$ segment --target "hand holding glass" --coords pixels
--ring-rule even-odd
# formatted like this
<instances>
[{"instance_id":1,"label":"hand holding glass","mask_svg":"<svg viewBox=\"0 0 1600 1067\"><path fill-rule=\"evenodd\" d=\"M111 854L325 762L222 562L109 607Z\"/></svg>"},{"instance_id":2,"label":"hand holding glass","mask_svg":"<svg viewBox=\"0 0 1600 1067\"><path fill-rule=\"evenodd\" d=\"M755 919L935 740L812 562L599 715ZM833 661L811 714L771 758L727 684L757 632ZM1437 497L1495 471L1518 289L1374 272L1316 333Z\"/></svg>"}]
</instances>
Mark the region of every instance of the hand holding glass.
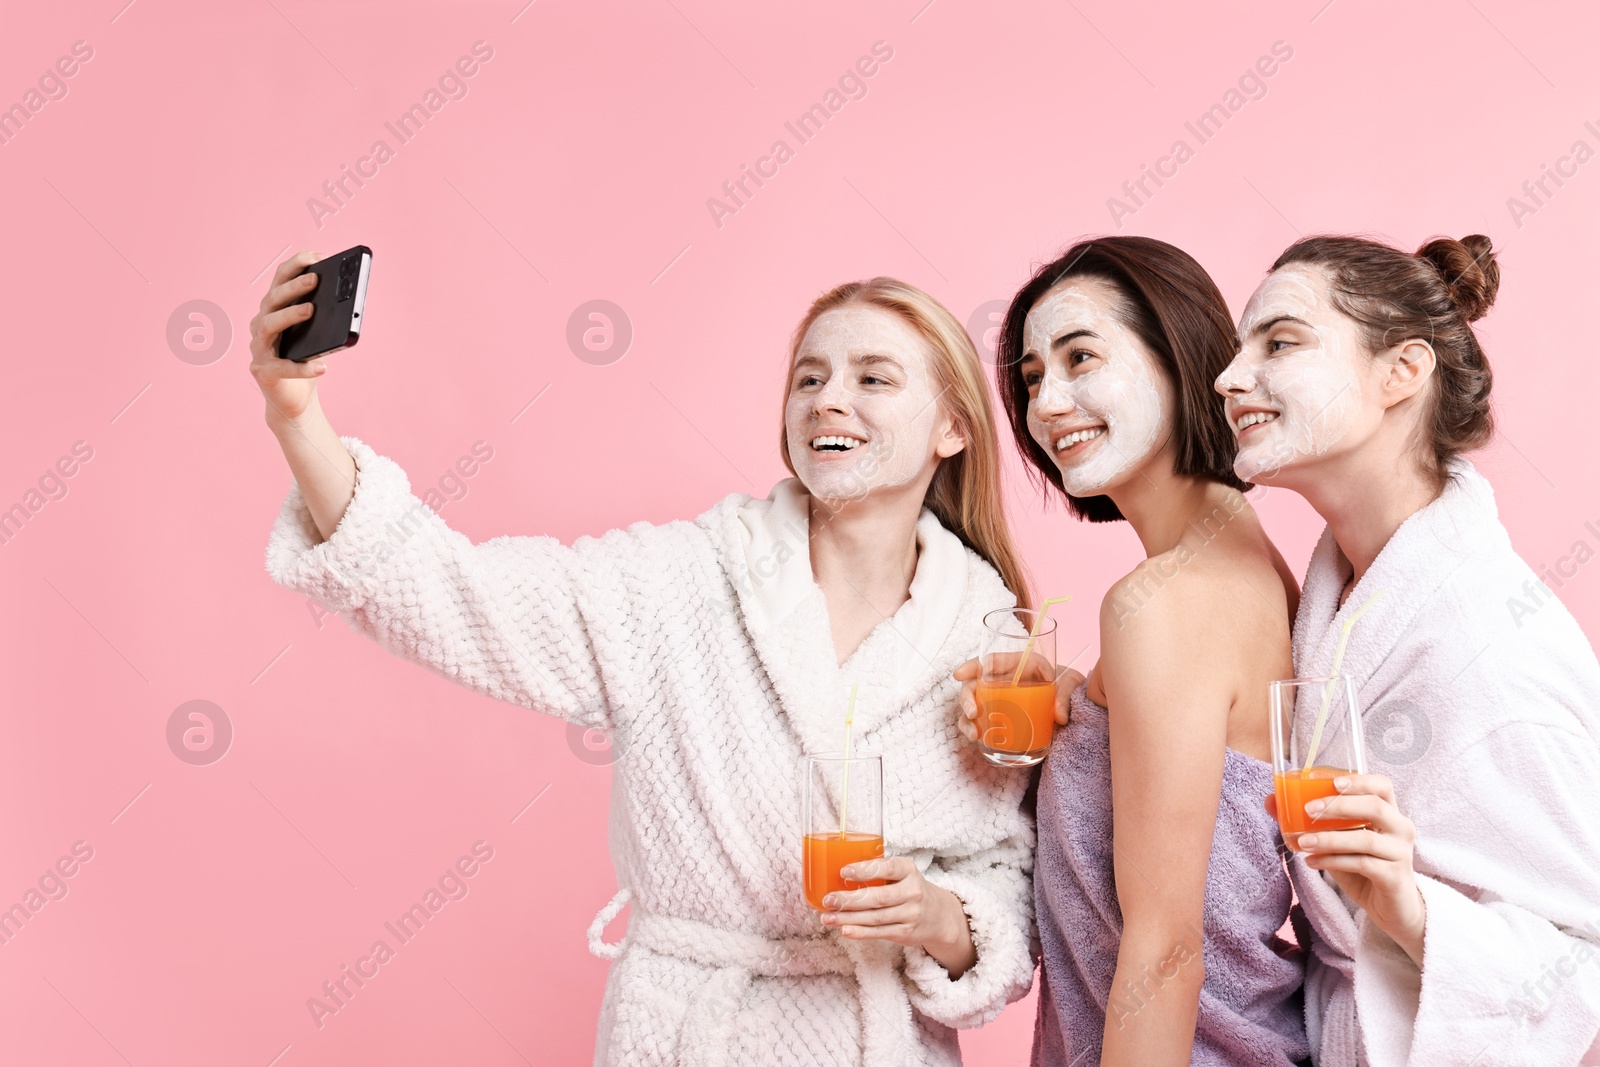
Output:
<instances>
[{"instance_id":1,"label":"hand holding glass","mask_svg":"<svg viewBox=\"0 0 1600 1067\"><path fill-rule=\"evenodd\" d=\"M831 892L886 884L881 880L849 882L840 875L841 868L856 862L880 858L884 855L882 829L882 756L845 756L841 753L805 757L803 761L803 887L807 902L818 911L824 910L822 899Z\"/></svg>"},{"instance_id":2,"label":"hand holding glass","mask_svg":"<svg viewBox=\"0 0 1600 1067\"><path fill-rule=\"evenodd\" d=\"M1319 830L1340 830L1362 828L1367 824L1360 820L1311 817L1306 811L1307 802L1337 795L1333 780L1346 774L1366 774L1361 716L1352 681L1346 674L1332 678L1279 680L1270 683L1271 736L1276 810L1285 845L1298 852L1300 835ZM1296 715L1297 704L1304 714Z\"/></svg>"},{"instance_id":3,"label":"hand holding glass","mask_svg":"<svg viewBox=\"0 0 1600 1067\"><path fill-rule=\"evenodd\" d=\"M1003 767L1027 767L1041 762L1048 751L1053 734L1056 706L1056 621L1029 609L1012 608L993 611L984 616L985 644L980 660L981 674L974 694L978 709L979 747L988 761Z\"/></svg>"}]
</instances>

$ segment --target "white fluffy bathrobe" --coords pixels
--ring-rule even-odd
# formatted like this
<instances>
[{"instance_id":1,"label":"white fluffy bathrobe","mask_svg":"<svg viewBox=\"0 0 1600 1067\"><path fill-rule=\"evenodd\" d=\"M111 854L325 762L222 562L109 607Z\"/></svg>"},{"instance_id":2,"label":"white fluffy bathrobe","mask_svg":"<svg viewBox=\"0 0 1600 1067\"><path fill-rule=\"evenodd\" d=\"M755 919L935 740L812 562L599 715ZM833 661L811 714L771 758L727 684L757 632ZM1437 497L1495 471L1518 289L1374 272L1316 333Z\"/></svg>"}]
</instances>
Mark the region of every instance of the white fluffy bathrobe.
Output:
<instances>
[{"instance_id":1,"label":"white fluffy bathrobe","mask_svg":"<svg viewBox=\"0 0 1600 1067\"><path fill-rule=\"evenodd\" d=\"M321 545L298 486L291 490L271 535L266 566L274 581L320 600L383 647L488 696L610 732L620 754L614 766L609 840L621 890L600 920L632 901L622 948L590 940L597 953L614 957L600 1015L597 1064L955 1064L960 1059L954 1028L984 1023L1031 987L1033 825L1021 806L1028 774L991 768L958 736L952 670L980 650L983 613L1015 602L995 571L925 510L916 528L920 549L910 600L838 667L823 596L810 571L806 499L796 480L781 482L766 501L733 494L691 523L640 524L563 546L550 537L504 536L475 545L416 500L401 468L353 437L343 438L359 469L354 497L333 536ZM851 943L823 930L801 893L800 759L841 748L849 684L859 683L854 750L884 755L886 850L913 858L928 879L959 896L969 916L978 962L956 982L924 951L875 942Z\"/></svg>"},{"instance_id":2,"label":"white fluffy bathrobe","mask_svg":"<svg viewBox=\"0 0 1600 1067\"><path fill-rule=\"evenodd\" d=\"M1600 667L1579 625L1516 554L1498 517L1490 485L1468 462L1456 461L1445 493L1402 525L1340 608L1337 598L1353 571L1326 530L1311 559L1294 633L1295 668L1302 678L1327 675L1344 620L1380 588L1386 593L1353 627L1343 666L1357 687L1372 771L1392 777L1400 810L1417 826L1415 865L1427 910L1422 970L1324 877L1295 856L1290 869L1314 934L1306 987L1308 1028L1319 1067L1422 1067L1515 1065L1561 1067L1583 1061L1600 1025ZM1530 615L1510 602L1541 603ZM1299 708L1301 716L1315 716L1313 701Z\"/></svg>"}]
</instances>

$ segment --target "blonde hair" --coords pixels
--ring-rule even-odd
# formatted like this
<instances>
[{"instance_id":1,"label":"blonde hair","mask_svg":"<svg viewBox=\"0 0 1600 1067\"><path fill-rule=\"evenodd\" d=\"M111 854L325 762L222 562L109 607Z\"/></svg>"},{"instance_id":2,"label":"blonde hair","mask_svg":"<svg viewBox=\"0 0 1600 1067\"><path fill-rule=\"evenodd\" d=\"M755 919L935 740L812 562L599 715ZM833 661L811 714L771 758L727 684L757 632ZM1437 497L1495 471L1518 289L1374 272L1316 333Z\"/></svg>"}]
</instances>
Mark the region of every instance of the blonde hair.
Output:
<instances>
[{"instance_id":1,"label":"blonde hair","mask_svg":"<svg viewBox=\"0 0 1600 1067\"><path fill-rule=\"evenodd\" d=\"M923 503L953 534L994 567L1007 587L1016 595L1018 606L1034 607L1025 571L1011 539L1002 502L996 422L978 355L967 332L947 309L927 293L895 278L877 277L866 281L845 283L817 298L792 334L789 356L790 376L802 341L814 321L827 311L854 305L875 307L897 314L928 343L930 365L939 387L940 405L950 414L966 442L963 451L941 461ZM780 451L787 470L796 473L788 448L786 426L780 421ZM786 377L785 404L792 384Z\"/></svg>"}]
</instances>

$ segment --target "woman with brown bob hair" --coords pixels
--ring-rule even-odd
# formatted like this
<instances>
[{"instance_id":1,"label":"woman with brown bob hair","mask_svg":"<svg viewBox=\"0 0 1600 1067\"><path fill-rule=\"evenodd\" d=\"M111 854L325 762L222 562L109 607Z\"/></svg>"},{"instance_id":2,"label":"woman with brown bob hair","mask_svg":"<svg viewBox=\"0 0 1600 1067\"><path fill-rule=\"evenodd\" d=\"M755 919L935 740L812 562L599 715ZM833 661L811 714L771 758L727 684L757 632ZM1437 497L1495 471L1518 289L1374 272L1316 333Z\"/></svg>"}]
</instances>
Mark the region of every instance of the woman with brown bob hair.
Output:
<instances>
[{"instance_id":1,"label":"woman with brown bob hair","mask_svg":"<svg viewBox=\"0 0 1600 1067\"><path fill-rule=\"evenodd\" d=\"M1035 1064L1295 1064L1308 1050L1298 999L1303 977L1301 956L1277 937L1292 903L1276 825L1259 800L1272 789L1267 714L1268 682L1291 673L1289 622L1297 599L1297 586L1242 493L1250 486L1234 474L1232 435L1210 389L1238 348L1229 312L1214 283L1194 259L1167 243L1143 237L1115 236L1082 242L1036 272L1010 303L999 342L998 383L1017 445L1046 489L1060 491L1077 517L1093 522L1128 521L1148 557L1106 594L1099 615L1101 659L1071 698L1071 717L1054 738L1039 786L1035 898L1044 969L1034 1046ZM977 714L969 693L963 697L968 721ZM968 663L957 676L971 680L977 667Z\"/></svg>"}]
</instances>

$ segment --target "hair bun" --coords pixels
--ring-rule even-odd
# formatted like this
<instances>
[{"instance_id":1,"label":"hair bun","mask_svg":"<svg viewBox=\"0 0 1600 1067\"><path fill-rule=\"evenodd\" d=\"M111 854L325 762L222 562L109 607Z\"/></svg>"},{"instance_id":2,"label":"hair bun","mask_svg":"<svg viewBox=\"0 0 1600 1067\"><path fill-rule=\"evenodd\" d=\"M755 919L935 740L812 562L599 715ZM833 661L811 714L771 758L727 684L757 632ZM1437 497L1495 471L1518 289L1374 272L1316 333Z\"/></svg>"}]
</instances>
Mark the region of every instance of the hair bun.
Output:
<instances>
[{"instance_id":1,"label":"hair bun","mask_svg":"<svg viewBox=\"0 0 1600 1067\"><path fill-rule=\"evenodd\" d=\"M1466 322L1473 322L1484 316L1492 307L1498 291L1500 272L1490 239L1482 234L1472 234L1460 240L1444 237L1431 238L1415 253L1418 257L1431 263L1439 272L1452 300Z\"/></svg>"}]
</instances>

